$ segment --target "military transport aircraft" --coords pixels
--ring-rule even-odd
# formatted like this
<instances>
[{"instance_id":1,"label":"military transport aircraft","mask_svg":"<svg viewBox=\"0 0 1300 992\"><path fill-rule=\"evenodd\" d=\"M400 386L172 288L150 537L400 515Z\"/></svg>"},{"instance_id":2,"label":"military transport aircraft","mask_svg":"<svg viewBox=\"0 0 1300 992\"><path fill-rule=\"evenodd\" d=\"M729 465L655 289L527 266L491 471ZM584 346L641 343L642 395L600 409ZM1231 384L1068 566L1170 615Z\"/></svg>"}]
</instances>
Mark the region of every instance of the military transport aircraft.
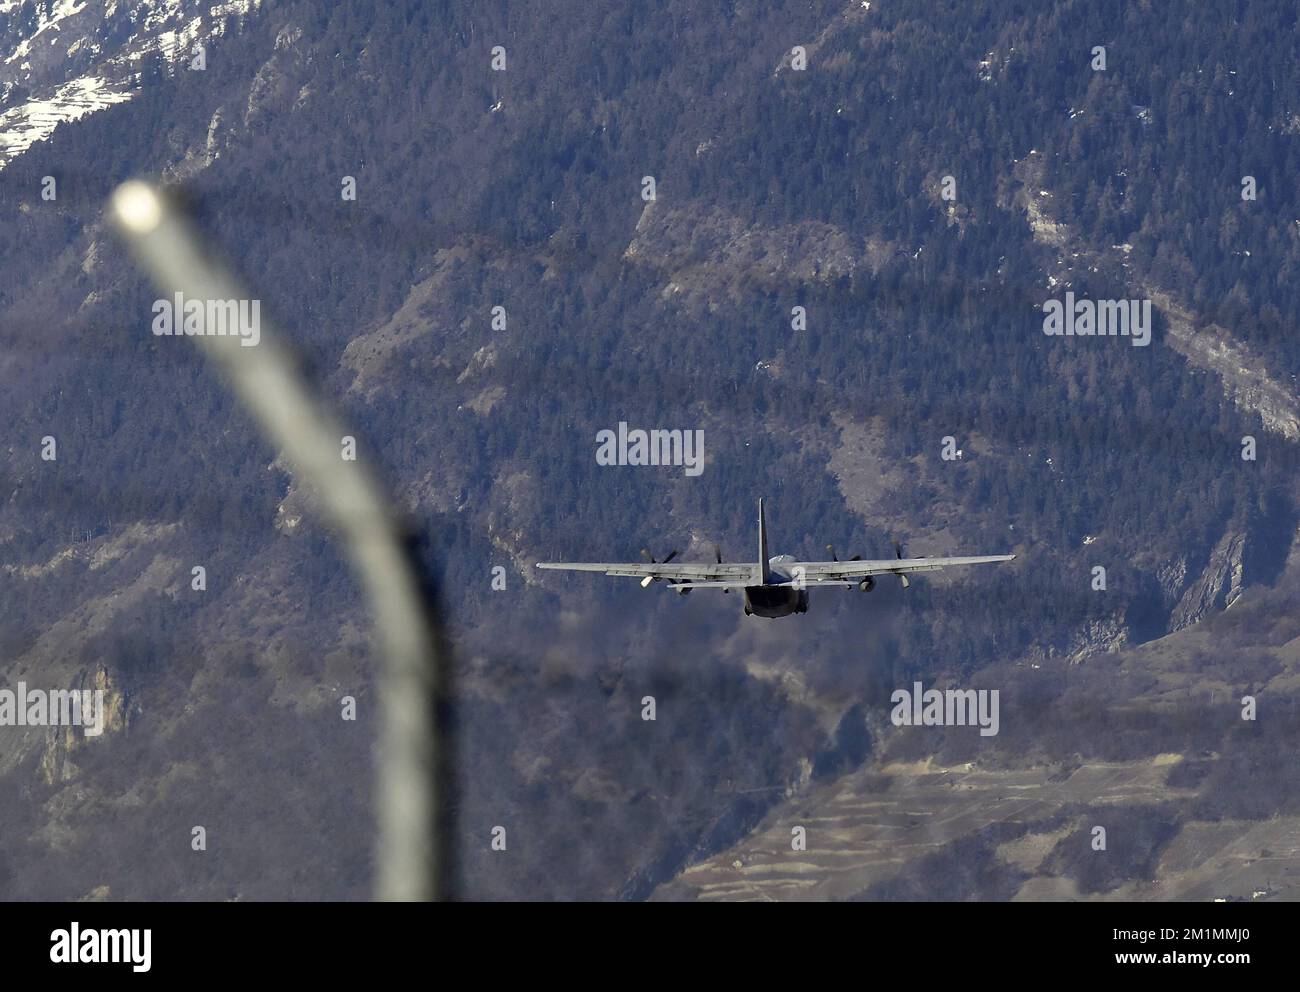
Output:
<instances>
[{"instance_id":1,"label":"military transport aircraft","mask_svg":"<svg viewBox=\"0 0 1300 992\"><path fill-rule=\"evenodd\" d=\"M876 575L897 575L905 589L909 585L909 573L939 570L951 566L1013 561L1015 555L933 558L903 558L900 546L895 545L896 559L861 560L859 555L841 562L828 547L834 560L827 562L799 562L787 554L769 558L763 500L759 498L758 557L757 563L724 563L715 549L715 564L671 563L678 553L674 550L660 563L643 551L649 563L538 563L537 568L600 572L615 576L640 577L643 588L663 580L684 596L694 588L744 589L744 614L773 618L808 612L808 589L817 586L850 588L855 584L863 591L874 589Z\"/></svg>"}]
</instances>

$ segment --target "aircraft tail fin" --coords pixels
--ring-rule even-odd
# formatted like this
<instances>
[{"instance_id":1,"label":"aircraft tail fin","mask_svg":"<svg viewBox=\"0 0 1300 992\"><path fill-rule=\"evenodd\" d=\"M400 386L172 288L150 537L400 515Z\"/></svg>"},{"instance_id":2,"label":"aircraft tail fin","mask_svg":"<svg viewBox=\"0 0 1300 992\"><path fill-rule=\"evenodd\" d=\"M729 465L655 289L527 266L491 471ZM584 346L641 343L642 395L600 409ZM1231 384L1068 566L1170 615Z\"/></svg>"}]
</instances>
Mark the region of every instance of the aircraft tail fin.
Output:
<instances>
[{"instance_id":1,"label":"aircraft tail fin","mask_svg":"<svg viewBox=\"0 0 1300 992\"><path fill-rule=\"evenodd\" d=\"M771 573L769 563L769 556L764 509L763 498L759 497L759 506L758 536L759 546L759 576L761 583L765 584L771 582Z\"/></svg>"}]
</instances>

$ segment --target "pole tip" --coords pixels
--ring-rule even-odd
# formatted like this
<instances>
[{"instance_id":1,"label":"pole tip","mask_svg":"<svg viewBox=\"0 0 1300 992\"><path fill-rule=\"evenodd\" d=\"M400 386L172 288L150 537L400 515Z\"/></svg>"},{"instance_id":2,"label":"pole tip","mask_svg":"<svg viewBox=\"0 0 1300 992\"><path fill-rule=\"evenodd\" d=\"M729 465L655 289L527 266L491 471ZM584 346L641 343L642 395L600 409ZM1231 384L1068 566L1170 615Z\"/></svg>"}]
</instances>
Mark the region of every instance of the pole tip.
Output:
<instances>
[{"instance_id":1,"label":"pole tip","mask_svg":"<svg viewBox=\"0 0 1300 992\"><path fill-rule=\"evenodd\" d=\"M149 184L136 180L121 184L113 194L111 202L113 211L119 223L129 232L136 235L147 234L156 228L162 219L163 207L159 194Z\"/></svg>"}]
</instances>

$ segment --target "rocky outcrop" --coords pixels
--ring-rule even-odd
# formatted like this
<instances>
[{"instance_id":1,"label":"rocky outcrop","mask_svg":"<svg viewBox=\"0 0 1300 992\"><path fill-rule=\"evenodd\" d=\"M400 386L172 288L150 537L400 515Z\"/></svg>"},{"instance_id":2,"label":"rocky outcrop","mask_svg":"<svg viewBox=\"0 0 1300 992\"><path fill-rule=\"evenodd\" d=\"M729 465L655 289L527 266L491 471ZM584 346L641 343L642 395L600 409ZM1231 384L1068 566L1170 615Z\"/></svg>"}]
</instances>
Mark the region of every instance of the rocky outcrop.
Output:
<instances>
[{"instance_id":1,"label":"rocky outcrop","mask_svg":"<svg viewBox=\"0 0 1300 992\"><path fill-rule=\"evenodd\" d=\"M1074 632L1070 646L1064 653L1069 664L1080 664L1093 654L1117 651L1128 643L1129 627L1122 618L1109 617L1089 621Z\"/></svg>"},{"instance_id":2,"label":"rocky outcrop","mask_svg":"<svg viewBox=\"0 0 1300 992\"><path fill-rule=\"evenodd\" d=\"M70 689L83 693L102 692L94 715L83 711L81 715L82 725L68 725L50 726L46 728L46 744L40 760L39 771L46 784L53 785L74 780L78 771L74 758L78 751L106 735L121 732L126 729L129 717L129 703L126 694L106 670L101 668L92 671L83 671ZM94 719L98 733L89 734L87 725Z\"/></svg>"},{"instance_id":3,"label":"rocky outcrop","mask_svg":"<svg viewBox=\"0 0 1300 992\"><path fill-rule=\"evenodd\" d=\"M1243 580L1243 553L1246 545L1245 534L1230 529L1217 544L1200 576L1188 587L1171 615L1170 632L1198 622L1210 611L1228 608L1241 595Z\"/></svg>"}]
</instances>

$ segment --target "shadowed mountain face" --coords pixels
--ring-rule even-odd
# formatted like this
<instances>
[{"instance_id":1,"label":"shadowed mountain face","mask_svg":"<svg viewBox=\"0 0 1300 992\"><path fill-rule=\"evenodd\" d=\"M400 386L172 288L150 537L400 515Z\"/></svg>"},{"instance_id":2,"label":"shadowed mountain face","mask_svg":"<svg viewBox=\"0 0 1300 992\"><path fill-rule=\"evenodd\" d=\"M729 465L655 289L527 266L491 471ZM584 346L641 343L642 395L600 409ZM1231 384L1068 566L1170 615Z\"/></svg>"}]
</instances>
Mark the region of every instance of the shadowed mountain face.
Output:
<instances>
[{"instance_id":1,"label":"shadowed mountain face","mask_svg":"<svg viewBox=\"0 0 1300 992\"><path fill-rule=\"evenodd\" d=\"M667 0L601 8L575 3L176 4L122 8L0 3L0 687L103 691L105 731L0 725L1 898L368 898L377 659L359 591L305 493L186 339L153 335L155 292L130 265L101 214L111 189L133 175L170 182L293 345L419 530L453 630L456 892L466 898L1203 898L1289 891L1297 785L1275 760L1293 729L1297 404L1300 218L1296 63L1271 39L1293 35L1295 14L1259 2L1181 22L1121 4L688 4ZM742 618L738 597L704 589L685 599L612 578L537 574L535 560L627 560L680 548L682 560L752 559L756 497L767 496L772 551L816 561L831 541L841 555L1018 553L1011 565L850 592L815 590L810 614L774 622ZM1000 729L894 725L890 694L915 684L1000 691ZM619 426L704 431L704 468L598 465L596 435ZM1044 334L1044 302L1151 300L1150 337Z\"/></svg>"}]
</instances>

